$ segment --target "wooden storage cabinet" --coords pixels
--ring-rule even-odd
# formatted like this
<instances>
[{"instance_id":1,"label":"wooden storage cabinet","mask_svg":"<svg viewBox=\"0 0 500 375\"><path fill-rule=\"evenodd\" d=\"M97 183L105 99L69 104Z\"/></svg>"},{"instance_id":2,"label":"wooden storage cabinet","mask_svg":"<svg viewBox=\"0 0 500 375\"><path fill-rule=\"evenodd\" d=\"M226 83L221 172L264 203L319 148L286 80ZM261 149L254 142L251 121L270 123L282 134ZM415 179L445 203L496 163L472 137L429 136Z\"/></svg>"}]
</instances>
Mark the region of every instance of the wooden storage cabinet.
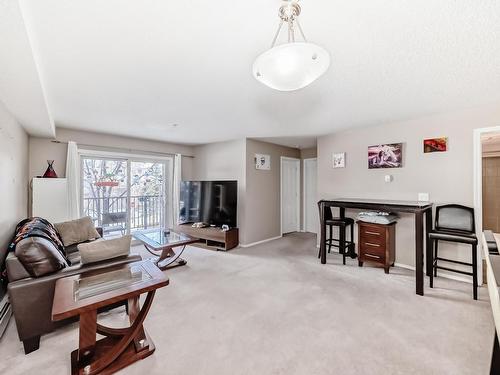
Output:
<instances>
[{"instance_id":1,"label":"wooden storage cabinet","mask_svg":"<svg viewBox=\"0 0 500 375\"><path fill-rule=\"evenodd\" d=\"M383 224L369 223L361 221L357 221L358 227L358 265L361 267L365 261L378 263L384 266L385 273L389 273L389 268L394 265L395 259L395 232L396 222L389 224Z\"/></svg>"},{"instance_id":2,"label":"wooden storage cabinet","mask_svg":"<svg viewBox=\"0 0 500 375\"><path fill-rule=\"evenodd\" d=\"M238 246L239 245L238 228L232 228L227 231L223 231L219 228L215 227L193 228L189 223L175 226L174 231L186 234L196 238L198 238L208 246L213 247L219 250L229 250Z\"/></svg>"}]
</instances>

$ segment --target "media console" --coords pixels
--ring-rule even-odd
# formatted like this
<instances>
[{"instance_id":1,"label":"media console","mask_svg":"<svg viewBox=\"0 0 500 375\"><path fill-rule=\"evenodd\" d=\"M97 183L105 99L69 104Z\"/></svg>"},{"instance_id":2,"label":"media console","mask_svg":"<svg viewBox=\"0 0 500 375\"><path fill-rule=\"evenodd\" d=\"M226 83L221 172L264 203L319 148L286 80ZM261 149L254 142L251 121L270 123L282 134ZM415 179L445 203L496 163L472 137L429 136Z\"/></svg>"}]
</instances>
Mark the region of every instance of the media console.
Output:
<instances>
[{"instance_id":1,"label":"media console","mask_svg":"<svg viewBox=\"0 0 500 375\"><path fill-rule=\"evenodd\" d=\"M237 247L239 243L238 228L232 228L227 231L223 231L218 227L214 227L194 228L189 224L182 224L175 227L174 231L186 234L199 239L209 247L215 248L218 250L224 250L226 251Z\"/></svg>"}]
</instances>

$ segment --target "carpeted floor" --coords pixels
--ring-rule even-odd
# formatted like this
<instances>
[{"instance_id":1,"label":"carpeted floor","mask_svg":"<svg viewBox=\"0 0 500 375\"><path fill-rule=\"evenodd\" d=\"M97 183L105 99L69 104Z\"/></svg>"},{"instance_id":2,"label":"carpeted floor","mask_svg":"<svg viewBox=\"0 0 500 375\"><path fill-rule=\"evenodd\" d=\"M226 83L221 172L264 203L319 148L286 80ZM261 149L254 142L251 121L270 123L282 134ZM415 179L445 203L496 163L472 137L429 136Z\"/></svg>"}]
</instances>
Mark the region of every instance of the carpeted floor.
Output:
<instances>
[{"instance_id":1,"label":"carpeted floor","mask_svg":"<svg viewBox=\"0 0 500 375\"><path fill-rule=\"evenodd\" d=\"M472 301L470 284L437 278L435 289L430 290L426 279L426 297L416 296L413 272L395 267L388 276L381 269L367 266L358 269L357 261L349 260L347 266L341 266L341 257L337 254L329 255L328 265L320 265L316 257L315 238L308 234L295 234L251 248L238 249L225 253L191 247L184 252L189 265L169 271L170 286L158 291L145 325L158 348L152 356L123 370L123 374L207 375L272 374L301 375L328 374L428 374L488 374L494 330L486 288L480 288L480 301ZM0 343L0 374L70 374L69 354L77 345L78 336L77 323L42 337L40 350L25 356L17 336L15 324L13 319ZM100 316L101 321L118 326L127 320L124 311L118 309Z\"/></svg>"}]
</instances>

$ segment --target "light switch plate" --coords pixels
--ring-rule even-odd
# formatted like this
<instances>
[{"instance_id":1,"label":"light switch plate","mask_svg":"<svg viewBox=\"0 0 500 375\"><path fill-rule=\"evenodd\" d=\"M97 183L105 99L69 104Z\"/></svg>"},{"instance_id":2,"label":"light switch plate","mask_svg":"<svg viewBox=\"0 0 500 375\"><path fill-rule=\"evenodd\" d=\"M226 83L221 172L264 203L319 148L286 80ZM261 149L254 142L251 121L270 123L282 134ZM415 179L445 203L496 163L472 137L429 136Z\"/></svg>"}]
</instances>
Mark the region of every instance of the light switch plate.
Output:
<instances>
[{"instance_id":1,"label":"light switch plate","mask_svg":"<svg viewBox=\"0 0 500 375\"><path fill-rule=\"evenodd\" d=\"M418 201L421 202L428 202L429 200L429 193L418 193Z\"/></svg>"},{"instance_id":2,"label":"light switch plate","mask_svg":"<svg viewBox=\"0 0 500 375\"><path fill-rule=\"evenodd\" d=\"M391 175L385 175L384 179L386 183L388 183L392 182L393 178L393 176Z\"/></svg>"}]
</instances>

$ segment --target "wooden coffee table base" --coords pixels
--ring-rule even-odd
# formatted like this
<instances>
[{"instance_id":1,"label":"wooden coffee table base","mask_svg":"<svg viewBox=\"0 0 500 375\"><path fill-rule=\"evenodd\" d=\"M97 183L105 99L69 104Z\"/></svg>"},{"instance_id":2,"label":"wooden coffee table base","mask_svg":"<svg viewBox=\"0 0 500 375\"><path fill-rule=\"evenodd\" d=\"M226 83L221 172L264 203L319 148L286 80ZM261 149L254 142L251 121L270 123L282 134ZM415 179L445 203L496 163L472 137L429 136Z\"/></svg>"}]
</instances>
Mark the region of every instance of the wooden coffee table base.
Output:
<instances>
[{"instance_id":1,"label":"wooden coffee table base","mask_svg":"<svg viewBox=\"0 0 500 375\"><path fill-rule=\"evenodd\" d=\"M73 375L112 374L125 367L152 354L155 349L153 342L142 326L151 305L155 291L151 291L147 295L143 307L139 310L139 296L128 299L128 306L130 326L125 328L111 328L97 324L97 311L94 310L80 314L80 328L79 349L74 350L71 354L71 369ZM96 342L96 333L107 336Z\"/></svg>"},{"instance_id":2,"label":"wooden coffee table base","mask_svg":"<svg viewBox=\"0 0 500 375\"><path fill-rule=\"evenodd\" d=\"M150 337L146 331L145 335L149 345L143 350L137 352L133 343L130 343L122 354L99 374L106 375L115 373L120 370L137 361L145 358L152 354L155 350L155 347ZM106 354L110 349L116 345L118 340L115 338L107 337L96 342L96 345L94 353L94 358L98 358ZM71 371L72 375L81 374L85 375L86 374L84 369L78 366L78 357L79 349L75 349L71 354Z\"/></svg>"},{"instance_id":3,"label":"wooden coffee table base","mask_svg":"<svg viewBox=\"0 0 500 375\"><path fill-rule=\"evenodd\" d=\"M150 253L156 257L154 262L161 271L177 267L186 265L187 261L180 257L180 256L184 250L186 245L178 246L176 247L183 247L177 254L174 249L174 246L170 247L164 247L158 256L158 251L150 247L145 243L144 246Z\"/></svg>"}]
</instances>

